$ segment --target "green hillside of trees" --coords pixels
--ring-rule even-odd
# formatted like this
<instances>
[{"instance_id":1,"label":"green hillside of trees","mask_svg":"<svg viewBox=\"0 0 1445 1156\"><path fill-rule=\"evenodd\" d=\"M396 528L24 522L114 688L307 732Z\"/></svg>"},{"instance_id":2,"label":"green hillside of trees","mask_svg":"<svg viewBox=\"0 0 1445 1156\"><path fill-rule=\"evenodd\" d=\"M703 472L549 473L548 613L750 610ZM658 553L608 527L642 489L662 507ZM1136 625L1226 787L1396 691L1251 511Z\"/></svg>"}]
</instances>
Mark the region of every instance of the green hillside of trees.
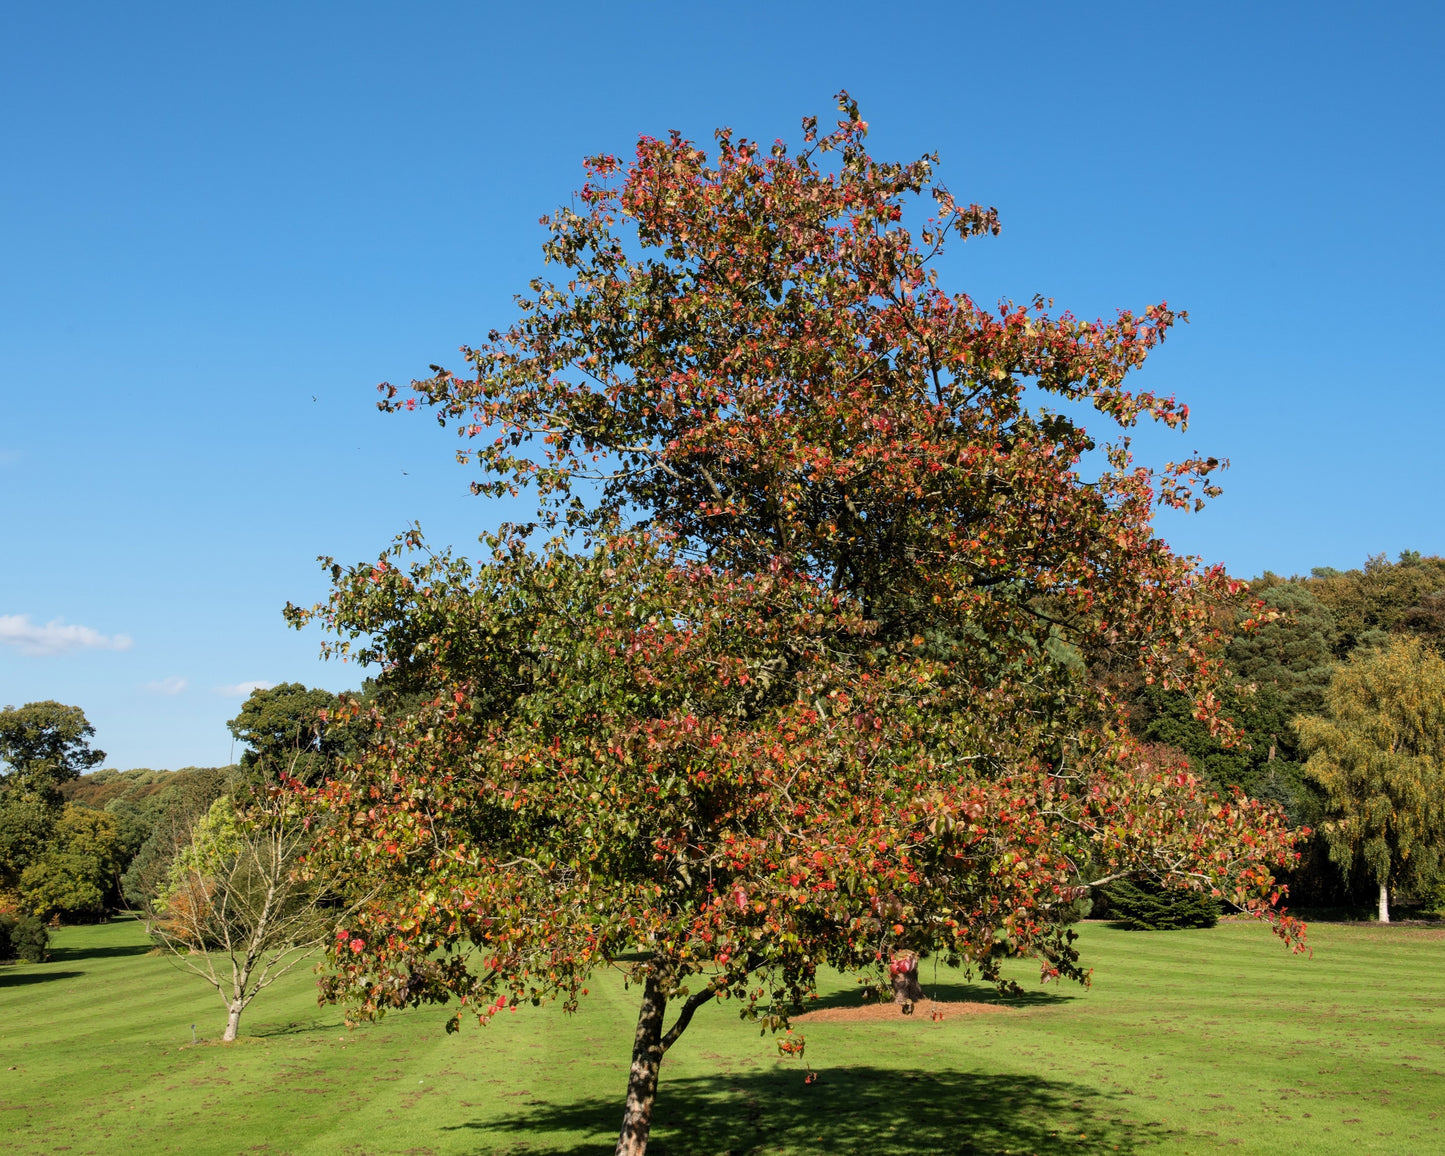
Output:
<instances>
[{"instance_id":1,"label":"green hillside of trees","mask_svg":"<svg viewBox=\"0 0 1445 1156\"><path fill-rule=\"evenodd\" d=\"M1383 554L1368 559L1362 568L1345 571L1319 567L1306 576L1284 577L1268 572L1249 584L1267 611L1278 616L1251 631L1229 624L1221 656L1245 688L1227 697L1226 710L1244 732L1244 743L1227 747L1195 718L1187 697L1141 684L1130 688L1129 699L1134 729L1143 738L1179 748L1216 790L1238 787L1252 796L1279 801L1294 824L1316 831L1290 881L1292 903L1307 907L1354 906L1375 900L1376 885L1366 874L1331 860L1324 826L1332 820L1325 788L1304 770L1308 759L1295 720L1322 713L1332 677L1348 659L1387 647L1393 638L1414 637L1438 654L1445 645L1445 558L1406 551L1392 563ZM1409 897L1432 902L1428 894Z\"/></svg>"}]
</instances>

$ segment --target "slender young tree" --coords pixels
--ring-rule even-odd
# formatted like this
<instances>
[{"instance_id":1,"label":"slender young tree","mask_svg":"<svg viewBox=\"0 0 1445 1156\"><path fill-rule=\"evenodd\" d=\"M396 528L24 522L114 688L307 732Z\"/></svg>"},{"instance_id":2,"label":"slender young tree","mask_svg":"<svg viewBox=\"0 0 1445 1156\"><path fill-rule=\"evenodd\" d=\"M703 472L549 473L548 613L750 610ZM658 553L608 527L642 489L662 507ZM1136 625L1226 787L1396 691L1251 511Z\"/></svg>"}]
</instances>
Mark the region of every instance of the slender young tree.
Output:
<instances>
[{"instance_id":1,"label":"slender young tree","mask_svg":"<svg viewBox=\"0 0 1445 1156\"><path fill-rule=\"evenodd\" d=\"M1445 661L1418 637L1394 636L1383 649L1358 651L1338 669L1325 696L1326 716L1301 716L1295 723L1309 758L1305 770L1326 792L1331 816L1323 827L1333 859L1347 875L1362 868L1378 886L1378 919L1389 922L1389 893L1392 886L1421 887L1436 878L1445 854Z\"/></svg>"},{"instance_id":2,"label":"slender young tree","mask_svg":"<svg viewBox=\"0 0 1445 1156\"><path fill-rule=\"evenodd\" d=\"M426 695L417 710L382 720L363 757L313 795L336 816L323 849L334 869L378 890L335 946L327 993L365 1016L423 1001L457 1000L460 1018L559 996L573 1008L594 968L617 962L642 990L618 1153L646 1150L661 1061L707 1001L736 998L744 1016L784 1032L824 964L870 973L886 991L889 970L929 952L993 980L1010 953L1036 958L1044 978L1085 979L1067 923L1083 887L1133 871L1220 893L1298 939L1299 927L1279 915L1271 870L1291 861L1291 837L1276 811L1241 798L1211 799L1182 767L1156 765L1133 741L1091 665L1130 661L1163 685L1188 691L1217 727L1216 612L1239 594L1222 572L1176 556L1151 531L1154 506L1202 502L1215 461L1197 457L1153 471L1131 462L1126 435L1106 444L1079 424L1082 410L1116 431L1146 419L1182 427L1187 409L1124 383L1177 318L1164 304L1092 324L1035 303L989 310L938 288L931 262L947 241L997 232L993 210L961 205L931 181L933 157L902 166L872 159L856 107L844 94L834 132L805 120L801 151L761 147L721 130L715 157L680 137L641 140L632 162L594 156L577 207L544 219L555 281L535 280L517 323L467 354L469 374L439 370L406 400L384 385L386 409L429 404L464 437L481 495L535 491L539 524L494 534L481 564L426 552L414 531L374 564L332 567L333 597L311 611L287 608L297 625L319 618L338 635L325 649L384 666L382 680ZM932 200L916 239L901 218L918 194ZM1080 459L1098 447L1108 465L1086 478ZM1058 407L1030 407L1030 386Z\"/></svg>"},{"instance_id":3,"label":"slender young tree","mask_svg":"<svg viewBox=\"0 0 1445 1156\"><path fill-rule=\"evenodd\" d=\"M236 1039L242 1014L263 990L325 945L346 913L316 876L301 869L316 834L307 816L296 810L294 798L274 789L239 812L229 796L222 796L192 828L189 841L181 847L170 868L166 889L157 901L150 931L185 969L207 981L226 1007L225 1043Z\"/></svg>"}]
</instances>

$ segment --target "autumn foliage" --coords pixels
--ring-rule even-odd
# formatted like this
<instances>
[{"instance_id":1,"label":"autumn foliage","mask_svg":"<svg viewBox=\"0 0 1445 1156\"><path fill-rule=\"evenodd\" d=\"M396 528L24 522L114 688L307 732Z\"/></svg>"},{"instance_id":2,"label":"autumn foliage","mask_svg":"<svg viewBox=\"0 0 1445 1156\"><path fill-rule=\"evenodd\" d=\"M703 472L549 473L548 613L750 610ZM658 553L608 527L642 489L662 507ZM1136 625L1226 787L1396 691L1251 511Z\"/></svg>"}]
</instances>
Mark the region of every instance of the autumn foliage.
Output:
<instances>
[{"instance_id":1,"label":"autumn foliage","mask_svg":"<svg viewBox=\"0 0 1445 1156\"><path fill-rule=\"evenodd\" d=\"M293 621L322 620L337 636L327 649L383 665L383 683L428 693L422 709L382 718L368 754L316 794L341 820L325 850L332 867L380 890L335 943L328 992L365 1015L422 1001L455 1000L459 1019L558 996L573 1006L595 967L625 958L644 995L620 1152L642 1150L659 1060L704 1000L734 998L744 1015L780 1029L825 963L887 983L887 965L904 953L933 954L993 980L1006 956L1037 959L1043 978L1087 979L1067 925L1087 885L1133 873L1217 893L1298 941L1299 928L1280 914L1273 872L1292 860L1291 837L1275 810L1243 798L1211 798L1184 767L1136 744L1098 671L1123 664L1195 698L1199 716L1217 727L1218 637L1210 623L1241 594L1221 571L1175 555L1152 531L1153 509L1202 502L1215 461L1197 456L1153 470L1132 461L1123 431L1145 419L1183 428L1188 409L1125 383L1178 319L1164 304L1090 323L1035 302L987 308L938 287L931 262L946 243L998 232L994 210L960 204L932 181L932 158L895 166L869 157L857 108L844 96L834 132L805 120L802 150L761 147L721 130L715 157L680 137L641 140L634 158L592 157L577 207L544 219L556 281L535 280L515 325L467 353L466 374L439 369L407 399L385 385L385 408L428 405L460 434L481 495L536 494L539 522L491 535L481 563L429 552L412 532L375 564L334 568L332 599ZM903 224L919 193L930 206L916 233ZM684 1006L670 1030L663 1014L675 998Z\"/></svg>"}]
</instances>

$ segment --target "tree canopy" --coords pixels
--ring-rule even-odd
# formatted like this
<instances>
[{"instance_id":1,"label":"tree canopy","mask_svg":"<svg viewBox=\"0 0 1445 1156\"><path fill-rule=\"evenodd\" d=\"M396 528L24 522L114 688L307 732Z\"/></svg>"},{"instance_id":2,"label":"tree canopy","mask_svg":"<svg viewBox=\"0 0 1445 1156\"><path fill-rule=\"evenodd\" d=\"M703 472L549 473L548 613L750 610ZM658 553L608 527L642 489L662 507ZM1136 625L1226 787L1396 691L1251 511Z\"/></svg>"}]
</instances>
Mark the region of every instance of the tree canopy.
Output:
<instances>
[{"instance_id":1,"label":"tree canopy","mask_svg":"<svg viewBox=\"0 0 1445 1156\"><path fill-rule=\"evenodd\" d=\"M1361 645L1379 645L1389 633L1410 633L1429 636L1436 646L1441 642L1440 623L1441 601L1445 596L1445 558L1423 555L1418 551L1403 551L1394 564L1383 554L1370 557L1362 568L1342 572L1326 568L1315 570L1305 584L1330 608L1338 627L1336 655L1343 659Z\"/></svg>"},{"instance_id":2,"label":"tree canopy","mask_svg":"<svg viewBox=\"0 0 1445 1156\"><path fill-rule=\"evenodd\" d=\"M63 787L104 759L104 752L91 749L89 742L94 733L81 708L46 699L0 710L0 858L0 905L50 917L57 914L93 916L102 911L114 865L107 838L113 833L106 820L96 825L65 807Z\"/></svg>"},{"instance_id":3,"label":"tree canopy","mask_svg":"<svg viewBox=\"0 0 1445 1156\"><path fill-rule=\"evenodd\" d=\"M331 760L340 753L349 737L343 727L328 724L328 713L334 718L337 696L323 689L307 687L300 683L283 683L278 686L253 690L237 715L227 725L233 736L247 747L240 760L240 770L247 775L274 780L284 775L308 781L320 777Z\"/></svg>"},{"instance_id":4,"label":"tree canopy","mask_svg":"<svg viewBox=\"0 0 1445 1156\"><path fill-rule=\"evenodd\" d=\"M574 1006L593 967L625 960L643 993L619 1153L644 1150L659 1062L705 1000L736 997L744 1015L782 1029L824 963L885 979L889 961L931 952L995 980L1005 955L1034 956L1045 978L1086 978L1067 925L1085 886L1136 873L1218 894L1299 934L1279 913L1272 871L1292 861L1291 838L1276 810L1243 798L1212 798L1184 766L1139 748L1093 665L1127 663L1164 687L1188 692L1200 717L1218 727L1220 612L1232 618L1240 589L1219 570L1173 554L1151 529L1156 505L1193 506L1209 494L1214 460L1197 456L1153 470L1131 460L1125 430L1144 419L1182 428L1187 407L1125 384L1178 318L1165 304L1097 323L1050 313L1046 301L988 309L939 289L931 262L947 241L997 232L994 210L959 204L932 180L933 157L898 166L869 156L857 107L844 95L834 132L805 120L802 149L763 148L721 129L716 158L680 137L640 140L634 160L592 157L577 208L544 219L556 281L535 280L516 324L468 352L469 375L440 370L414 390L466 439L480 494L536 493L538 523L490 535L482 563L427 552L415 530L373 565L333 566L332 599L292 621L321 620L338 635L326 652L350 654L430 697L415 709L383 719L361 759L315 794L338 818L318 857L377 893L335 945L329 992L366 1016L419 1001L452 999L484 1021L500 1008L557 996ZM902 215L920 193L932 203L915 239ZM1101 442L1080 423L1085 412L1118 435ZM1098 448L1105 467L1085 477L1083 456ZM385 408L414 407L386 385Z\"/></svg>"},{"instance_id":5,"label":"tree canopy","mask_svg":"<svg viewBox=\"0 0 1445 1156\"><path fill-rule=\"evenodd\" d=\"M118 825L113 815L72 804L66 804L50 832L46 846L28 863L20 875L18 889L21 909L47 920L58 917L71 921L91 921L105 916L107 900L117 889L120 854Z\"/></svg>"},{"instance_id":6,"label":"tree canopy","mask_svg":"<svg viewBox=\"0 0 1445 1156\"><path fill-rule=\"evenodd\" d=\"M54 795L57 802L60 785L103 761L106 752L92 749L89 743L95 732L81 708L46 699L19 707L7 706L0 714L0 761L5 767L4 786L10 790L24 789Z\"/></svg>"},{"instance_id":7,"label":"tree canopy","mask_svg":"<svg viewBox=\"0 0 1445 1156\"><path fill-rule=\"evenodd\" d=\"M1140 737L1176 747L1188 756L1193 767L1217 791L1238 787L1251 796L1278 800L1296 825L1311 825L1319 820L1319 801L1303 773L1303 760L1292 724L1296 715L1318 711L1333 668L1334 623L1332 613L1304 584L1275 582L1268 577L1253 583L1268 618L1256 628L1240 631L1232 621L1221 655L1230 669L1246 686L1224 686L1220 692L1220 708L1235 724L1241 741L1225 742L1207 720L1201 720L1189 695L1136 679L1131 694L1131 721Z\"/></svg>"}]
</instances>

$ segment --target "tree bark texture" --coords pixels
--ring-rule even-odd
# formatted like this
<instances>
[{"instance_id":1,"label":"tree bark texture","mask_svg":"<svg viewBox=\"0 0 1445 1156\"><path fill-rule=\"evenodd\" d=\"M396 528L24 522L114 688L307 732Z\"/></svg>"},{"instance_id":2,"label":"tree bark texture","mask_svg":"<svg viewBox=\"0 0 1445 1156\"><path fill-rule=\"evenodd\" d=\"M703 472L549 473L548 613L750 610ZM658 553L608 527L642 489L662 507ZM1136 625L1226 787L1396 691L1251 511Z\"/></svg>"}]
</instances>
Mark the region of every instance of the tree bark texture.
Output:
<instances>
[{"instance_id":1,"label":"tree bark texture","mask_svg":"<svg viewBox=\"0 0 1445 1156\"><path fill-rule=\"evenodd\" d=\"M891 960L889 970L894 992L893 1002L900 1007L902 1014L912 1014L915 1001L923 1000L925 994L918 980L918 955L910 951L903 951L895 954Z\"/></svg>"},{"instance_id":2,"label":"tree bark texture","mask_svg":"<svg viewBox=\"0 0 1445 1156\"><path fill-rule=\"evenodd\" d=\"M1388 900L1388 885L1384 882L1380 882L1379 887L1378 910L1378 920L1382 923L1390 923L1390 918Z\"/></svg>"},{"instance_id":3,"label":"tree bark texture","mask_svg":"<svg viewBox=\"0 0 1445 1156\"><path fill-rule=\"evenodd\" d=\"M243 1007L238 1002L232 1004L228 1010L228 1017L227 1024L222 1038L224 1042L231 1042L236 1039Z\"/></svg>"},{"instance_id":4,"label":"tree bark texture","mask_svg":"<svg viewBox=\"0 0 1445 1156\"><path fill-rule=\"evenodd\" d=\"M615 1150L616 1156L644 1156L648 1142L661 1062L664 1051L662 1032L667 1000L664 990L656 975L650 972L646 981L635 1036L624 1117Z\"/></svg>"}]
</instances>

